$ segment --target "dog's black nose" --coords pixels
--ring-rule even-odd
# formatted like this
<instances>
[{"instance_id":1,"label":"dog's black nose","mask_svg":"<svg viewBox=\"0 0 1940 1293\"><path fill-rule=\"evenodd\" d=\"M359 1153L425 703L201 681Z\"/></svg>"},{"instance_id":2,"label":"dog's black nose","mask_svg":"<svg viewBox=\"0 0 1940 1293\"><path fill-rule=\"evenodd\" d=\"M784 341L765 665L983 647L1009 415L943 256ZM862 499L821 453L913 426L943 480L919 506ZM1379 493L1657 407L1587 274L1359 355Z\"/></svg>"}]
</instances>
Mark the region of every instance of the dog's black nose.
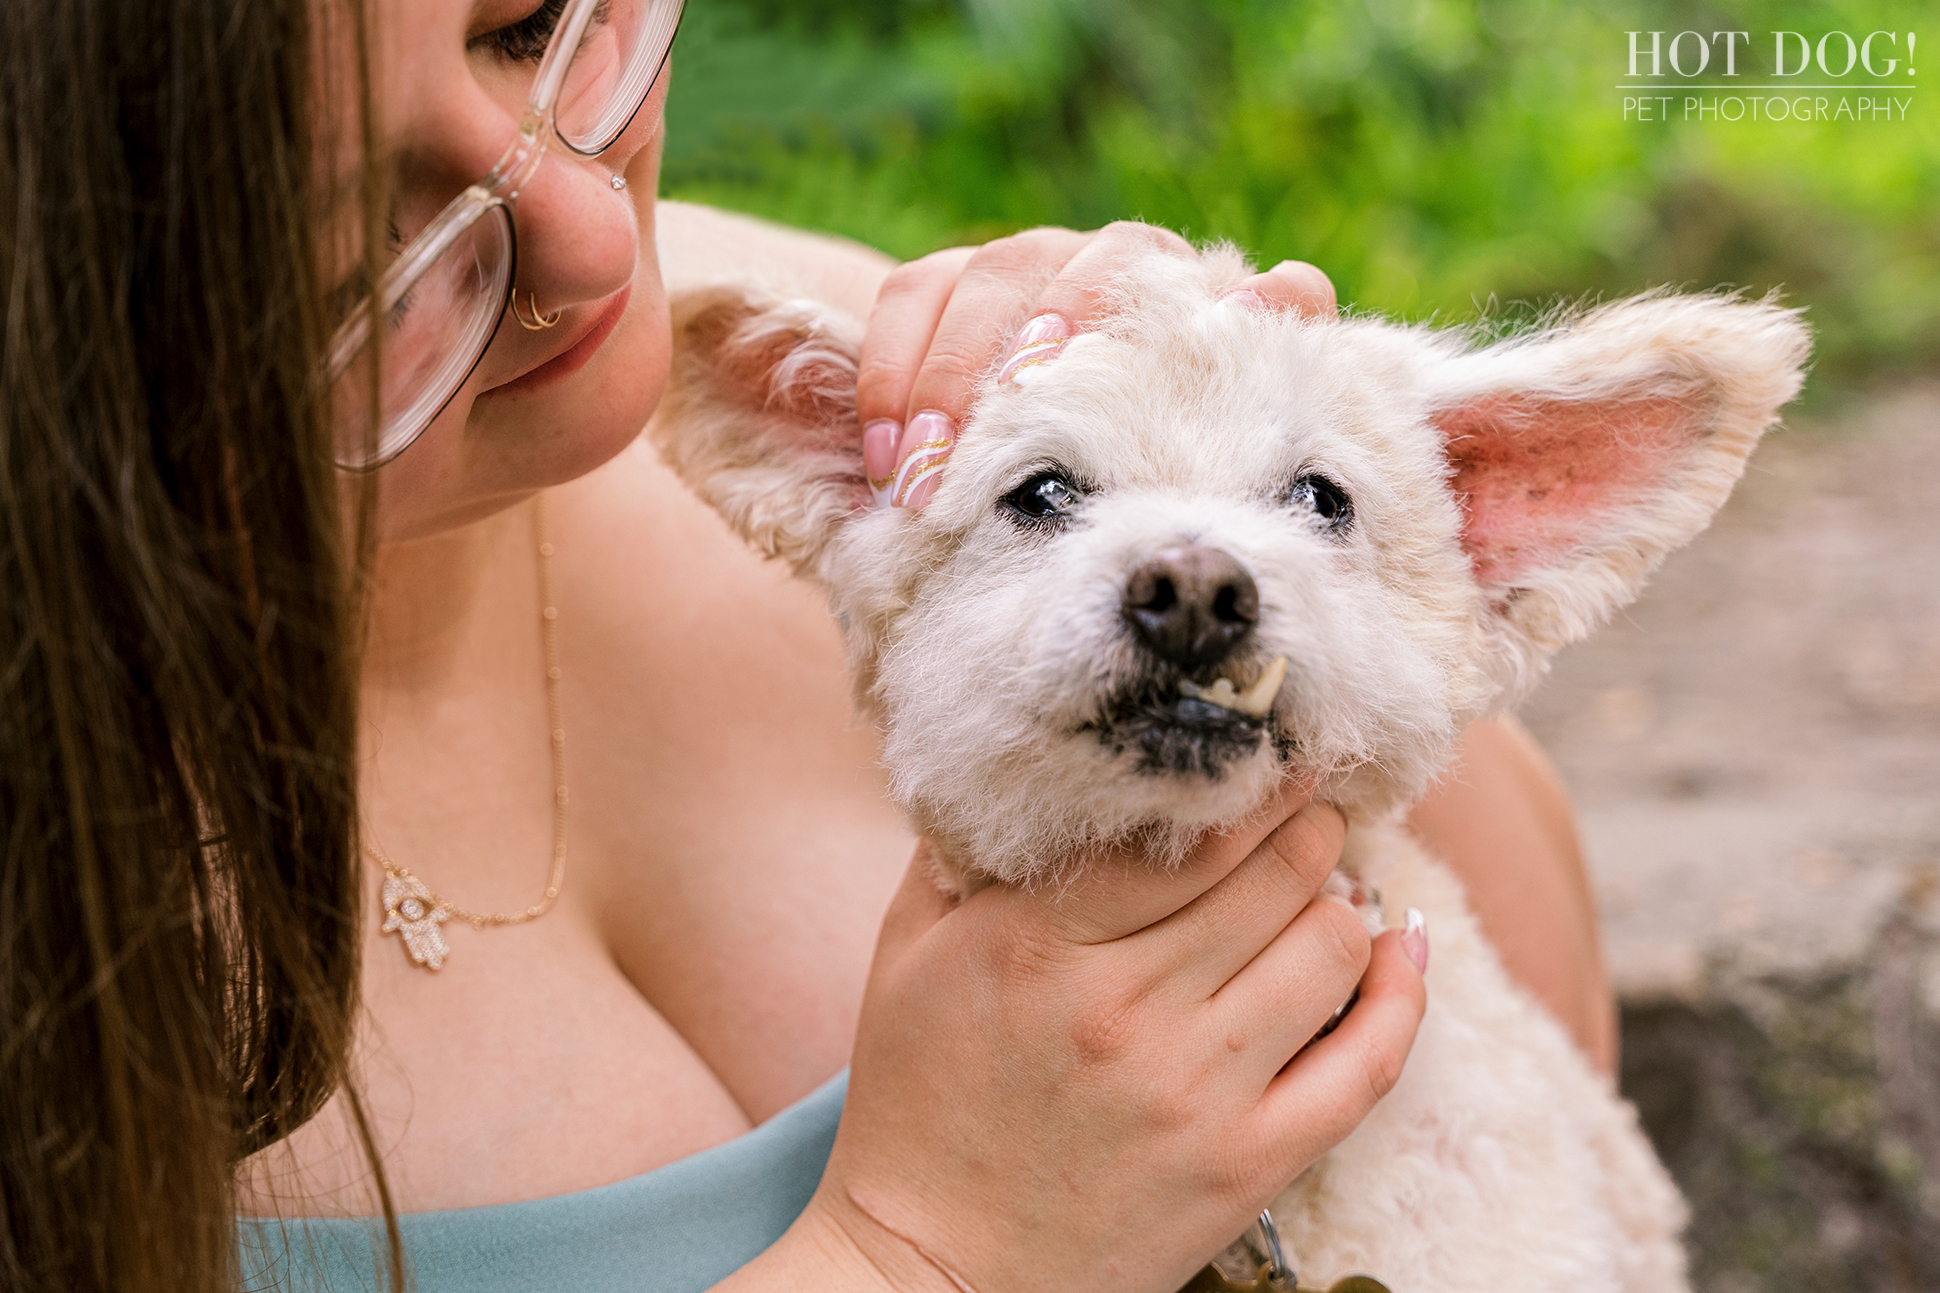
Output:
<instances>
[{"instance_id":1,"label":"dog's black nose","mask_svg":"<svg viewBox=\"0 0 1940 1293\"><path fill-rule=\"evenodd\" d=\"M1130 573L1123 600L1123 613L1143 641L1161 657L1188 669L1224 659L1253 628L1258 618L1258 591L1254 580L1237 559L1223 550L1194 545L1164 549Z\"/></svg>"}]
</instances>

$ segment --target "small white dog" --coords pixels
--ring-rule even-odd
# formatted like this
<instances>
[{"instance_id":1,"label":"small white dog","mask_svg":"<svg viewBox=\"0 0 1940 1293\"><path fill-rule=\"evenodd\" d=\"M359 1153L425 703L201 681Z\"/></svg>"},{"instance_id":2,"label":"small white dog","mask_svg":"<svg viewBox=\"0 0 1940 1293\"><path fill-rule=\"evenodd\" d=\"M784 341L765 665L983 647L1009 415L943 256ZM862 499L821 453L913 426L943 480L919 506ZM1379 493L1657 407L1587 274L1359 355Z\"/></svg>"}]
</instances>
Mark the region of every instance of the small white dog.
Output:
<instances>
[{"instance_id":1,"label":"small white dog","mask_svg":"<svg viewBox=\"0 0 1940 1293\"><path fill-rule=\"evenodd\" d=\"M1808 335L1792 311L1718 296L1645 295L1476 350L1465 336L1362 319L1313 320L1218 299L1248 268L1236 253L1217 249L1196 262L1155 254L1124 277L1103 325L1043 352L1054 359L989 378L926 508L875 508L853 407L860 324L825 307L733 285L702 289L676 301L676 372L653 432L672 465L749 540L824 582L845 631L859 702L880 724L895 795L917 829L935 838L955 883L1041 880L1094 846L1136 837L1163 859L1256 810L1284 776L1306 772L1353 823L1342 867L1388 911L1421 908L1434 934L1429 1010L1400 1083L1356 1132L1290 1186L1273 1208L1307 1285L1365 1271L1400 1293L1672 1293L1685 1287L1681 1200L1622 1100L1539 1005L1509 979L1466 908L1459 883L1398 825L1401 813L1446 766L1463 726L1519 702L1559 647L1583 637L1634 596L1660 559L1709 523L1780 407L1799 390Z\"/></svg>"}]
</instances>

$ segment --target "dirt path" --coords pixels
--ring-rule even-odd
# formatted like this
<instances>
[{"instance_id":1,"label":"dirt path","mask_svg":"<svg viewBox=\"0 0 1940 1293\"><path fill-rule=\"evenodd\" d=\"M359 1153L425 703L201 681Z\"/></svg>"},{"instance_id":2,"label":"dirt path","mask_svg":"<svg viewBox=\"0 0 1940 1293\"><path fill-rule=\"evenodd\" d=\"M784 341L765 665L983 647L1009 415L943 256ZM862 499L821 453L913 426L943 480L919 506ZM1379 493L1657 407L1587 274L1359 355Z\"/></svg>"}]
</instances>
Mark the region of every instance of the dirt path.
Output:
<instances>
[{"instance_id":1,"label":"dirt path","mask_svg":"<svg viewBox=\"0 0 1940 1293\"><path fill-rule=\"evenodd\" d=\"M1772 436L1713 530L1669 561L1641 602L1590 642L1567 653L1524 714L1576 794L1624 1013L1624 1086L1692 1204L1693 1277L1706 1293L1940 1290L1940 383L1893 391L1837 425L1804 425Z\"/></svg>"},{"instance_id":2,"label":"dirt path","mask_svg":"<svg viewBox=\"0 0 1940 1293\"><path fill-rule=\"evenodd\" d=\"M1698 991L1706 962L1725 957L1750 970L1808 967L1858 955L1902 894L1940 881L1940 422L1940 385L1897 391L1841 425L1784 428L1770 436L1712 530L1668 561L1640 602L1588 643L1566 652L1523 716L1554 757L1576 796L1606 919L1613 973L1629 999Z\"/></svg>"}]
</instances>

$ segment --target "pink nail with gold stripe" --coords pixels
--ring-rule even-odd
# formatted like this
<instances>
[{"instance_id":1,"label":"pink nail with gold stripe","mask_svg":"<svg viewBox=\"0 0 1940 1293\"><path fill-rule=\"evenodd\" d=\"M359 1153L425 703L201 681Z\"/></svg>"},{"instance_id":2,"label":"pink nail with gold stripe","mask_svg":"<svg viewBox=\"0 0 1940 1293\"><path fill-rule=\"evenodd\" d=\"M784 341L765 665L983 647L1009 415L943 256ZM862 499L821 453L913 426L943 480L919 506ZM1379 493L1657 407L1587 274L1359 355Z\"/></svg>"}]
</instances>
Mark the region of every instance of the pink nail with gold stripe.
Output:
<instances>
[{"instance_id":1,"label":"pink nail with gold stripe","mask_svg":"<svg viewBox=\"0 0 1940 1293\"><path fill-rule=\"evenodd\" d=\"M999 373L998 381L1023 385L1027 380L1029 370L1057 356L1072 335L1071 324L1060 315L1052 312L1037 316L1026 323L1015 340L1009 357Z\"/></svg>"},{"instance_id":2,"label":"pink nail with gold stripe","mask_svg":"<svg viewBox=\"0 0 1940 1293\"><path fill-rule=\"evenodd\" d=\"M880 509L891 506L891 489L896 470L898 447L902 431L901 425L892 419L878 419L863 429L863 457L866 475L875 506Z\"/></svg>"},{"instance_id":3,"label":"pink nail with gold stripe","mask_svg":"<svg viewBox=\"0 0 1940 1293\"><path fill-rule=\"evenodd\" d=\"M889 489L890 506L921 508L935 492L940 474L952 451L956 434L956 426L944 413L927 409L912 418L903 431L899 447L899 457Z\"/></svg>"}]
</instances>

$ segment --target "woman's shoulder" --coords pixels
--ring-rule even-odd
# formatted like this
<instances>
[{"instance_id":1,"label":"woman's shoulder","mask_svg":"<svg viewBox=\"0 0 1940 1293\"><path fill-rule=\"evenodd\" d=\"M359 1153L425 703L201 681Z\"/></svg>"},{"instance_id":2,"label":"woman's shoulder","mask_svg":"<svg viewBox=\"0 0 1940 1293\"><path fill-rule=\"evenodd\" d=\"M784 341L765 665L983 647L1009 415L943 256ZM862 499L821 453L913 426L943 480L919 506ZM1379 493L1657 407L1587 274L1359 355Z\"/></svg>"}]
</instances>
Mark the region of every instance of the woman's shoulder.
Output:
<instances>
[{"instance_id":1,"label":"woman's shoulder","mask_svg":"<svg viewBox=\"0 0 1940 1293\"><path fill-rule=\"evenodd\" d=\"M586 548L605 555L590 570L615 591L641 586L641 560L651 553L661 558L658 593L689 609L722 607L722 622L738 633L750 613L787 622L791 637L812 637L825 649L816 651L840 670L840 649L820 593L792 577L781 563L763 561L673 474L644 435L602 468L554 490L561 500L555 523L568 537L584 538ZM783 227L752 217L688 203L662 201L657 206L656 241L668 294L715 281L752 281L791 295L807 295L864 316L893 259L847 239Z\"/></svg>"},{"instance_id":2,"label":"woman's shoulder","mask_svg":"<svg viewBox=\"0 0 1940 1293\"><path fill-rule=\"evenodd\" d=\"M695 204L663 200L656 205L656 239L662 274L670 295L691 286L728 279L753 279L789 293L812 296L862 317L867 314L885 277L898 262L877 250L839 236L791 228L744 215Z\"/></svg>"}]
</instances>

